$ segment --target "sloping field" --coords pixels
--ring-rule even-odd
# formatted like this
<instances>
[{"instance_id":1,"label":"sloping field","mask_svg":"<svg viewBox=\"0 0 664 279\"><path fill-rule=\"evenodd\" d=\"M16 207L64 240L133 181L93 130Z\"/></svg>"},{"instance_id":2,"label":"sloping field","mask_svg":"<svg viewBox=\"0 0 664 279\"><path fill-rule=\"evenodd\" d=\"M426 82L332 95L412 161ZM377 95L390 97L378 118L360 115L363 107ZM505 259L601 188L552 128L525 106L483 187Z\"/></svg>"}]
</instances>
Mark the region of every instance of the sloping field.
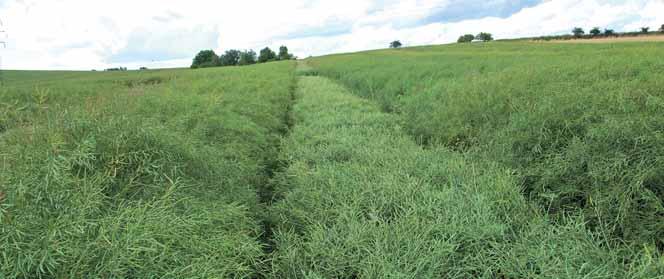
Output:
<instances>
[{"instance_id":1,"label":"sloping field","mask_svg":"<svg viewBox=\"0 0 664 279\"><path fill-rule=\"evenodd\" d=\"M522 195L557 224L568 224L570 218L600 240L603 247L619 252L630 265L647 256L662 273L664 243L664 85L661 74L664 69L664 61L657 58L664 54L662 43L628 43L616 45L580 45L512 43L486 44L425 47L334 55L311 59L307 62L321 75L337 80L351 89L353 93L378 103L384 111L395 113L406 131L423 146L433 148L444 147L470 157L472 162L492 162L506 168Z\"/></svg>"},{"instance_id":2,"label":"sloping field","mask_svg":"<svg viewBox=\"0 0 664 279\"><path fill-rule=\"evenodd\" d=\"M293 63L273 63L253 67L203 70L183 70L113 73L3 72L8 81L0 91L0 278L247 278L256 276L263 254L261 216L263 211L257 194L267 182L269 167L276 156L279 138L287 128L285 121L294 84Z\"/></svg>"},{"instance_id":3,"label":"sloping field","mask_svg":"<svg viewBox=\"0 0 664 279\"><path fill-rule=\"evenodd\" d=\"M0 278L664 278L664 64L662 43L584 44L535 44L527 42L435 46L343 54L308 59L299 63L279 62L244 67L116 72L1 72L5 81L0 89Z\"/></svg>"},{"instance_id":4,"label":"sloping field","mask_svg":"<svg viewBox=\"0 0 664 279\"><path fill-rule=\"evenodd\" d=\"M290 165L281 175L277 192L278 200L273 206L276 250L272 255L273 278L596 278L644 278L658 275L657 264L647 260L625 265L618 251L605 245L603 237L587 232L580 218L567 218L556 225L528 204L510 171L494 163L482 162L443 147L428 149L421 148L400 127L397 116L382 112L376 104L352 95L340 86L324 78L306 77L299 82L297 103L294 108L295 125L282 150L282 155Z\"/></svg>"}]
</instances>

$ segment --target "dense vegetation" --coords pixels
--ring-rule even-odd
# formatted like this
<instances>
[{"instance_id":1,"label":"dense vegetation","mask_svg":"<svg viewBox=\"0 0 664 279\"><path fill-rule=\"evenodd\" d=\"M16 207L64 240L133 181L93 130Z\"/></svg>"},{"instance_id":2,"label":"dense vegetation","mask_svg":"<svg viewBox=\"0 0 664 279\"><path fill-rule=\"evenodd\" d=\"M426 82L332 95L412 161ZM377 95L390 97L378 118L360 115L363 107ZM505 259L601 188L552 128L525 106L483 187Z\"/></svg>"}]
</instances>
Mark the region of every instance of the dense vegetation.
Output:
<instances>
[{"instance_id":1,"label":"dense vegetation","mask_svg":"<svg viewBox=\"0 0 664 279\"><path fill-rule=\"evenodd\" d=\"M0 99L0 278L545 278L663 278L664 265L664 81L660 77L664 67L662 43L628 43L599 45L498 42L382 50L312 58L299 63L289 62L212 69L93 72L40 72L4 71ZM200 62L241 63L253 54L237 51L220 58L213 52L202 52ZM263 50L266 61L287 57L288 51Z\"/></svg>"},{"instance_id":2,"label":"dense vegetation","mask_svg":"<svg viewBox=\"0 0 664 279\"><path fill-rule=\"evenodd\" d=\"M661 272L664 264L664 165L664 83L659 76L664 67L664 62L653 58L664 55L662 43L634 43L595 45L537 45L526 43L497 43L482 45L461 45L413 48L397 52L389 50L330 56L312 59L309 63L322 75L338 80L352 89L355 94L377 102L386 111L399 114L403 126L421 145L433 147L442 146L473 158L472 162L494 162L509 169L523 195L559 224L569 224L571 215L578 226L587 227L588 232L601 240L602 246L621 253L632 264L642 257L652 258Z\"/></svg>"},{"instance_id":3,"label":"dense vegetation","mask_svg":"<svg viewBox=\"0 0 664 279\"><path fill-rule=\"evenodd\" d=\"M261 217L263 211L258 195L268 180L280 137L287 128L287 116L294 84L293 63L285 62L238 68L222 68L197 71L180 70L115 72L109 73L55 72L3 72L6 82L0 91L0 278L194 278L255 277L264 258Z\"/></svg>"},{"instance_id":4,"label":"dense vegetation","mask_svg":"<svg viewBox=\"0 0 664 279\"><path fill-rule=\"evenodd\" d=\"M473 162L471 157L451 151L444 147L423 150L400 126L398 116L381 112L380 107L370 101L354 96L332 82L316 76L301 79L294 109L295 125L283 148L282 159L290 166L278 177L277 200L273 207L276 249L272 257L272 278L591 278L640 278L655 277L661 271L654 262L646 260L625 267L619 251L602 246L602 238L587 232L577 218L570 218L555 226L529 205L509 171L493 162Z\"/></svg>"}]
</instances>

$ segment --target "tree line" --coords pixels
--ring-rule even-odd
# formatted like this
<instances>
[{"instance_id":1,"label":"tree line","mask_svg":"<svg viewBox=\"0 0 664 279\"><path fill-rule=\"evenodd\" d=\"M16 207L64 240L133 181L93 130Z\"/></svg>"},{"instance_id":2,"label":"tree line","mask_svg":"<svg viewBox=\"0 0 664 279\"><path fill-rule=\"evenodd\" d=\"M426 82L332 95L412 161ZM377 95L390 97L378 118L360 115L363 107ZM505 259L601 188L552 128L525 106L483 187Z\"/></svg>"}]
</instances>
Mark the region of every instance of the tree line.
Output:
<instances>
[{"instance_id":1,"label":"tree line","mask_svg":"<svg viewBox=\"0 0 664 279\"><path fill-rule=\"evenodd\" d=\"M575 27L571 30L571 34L560 35L550 36L542 36L534 38L534 40L542 40L546 41L553 40L560 40L583 39L605 38L610 37L630 37L653 34L654 33L660 33L664 34L664 25L663 23L657 31L653 32L650 27L641 27L640 30L635 31L631 32L615 32L613 29L605 28L603 30L599 27L594 27L590 29L587 33L583 28L579 27Z\"/></svg>"},{"instance_id":2,"label":"tree line","mask_svg":"<svg viewBox=\"0 0 664 279\"><path fill-rule=\"evenodd\" d=\"M467 34L463 35L458 38L457 43L469 43L475 40L477 40L485 42L493 41L494 39L492 33L480 32L479 34L475 35L471 34Z\"/></svg>"},{"instance_id":3,"label":"tree line","mask_svg":"<svg viewBox=\"0 0 664 279\"><path fill-rule=\"evenodd\" d=\"M249 65L259 63L264 63L274 61L295 59L294 55L290 54L286 46L281 46L278 53L275 52L268 47L261 50L258 54L252 50L246 50L242 51L234 49L228 50L222 55L218 55L212 50L202 50L194 57L191 67L192 69L200 68L226 66L238 66Z\"/></svg>"},{"instance_id":4,"label":"tree line","mask_svg":"<svg viewBox=\"0 0 664 279\"><path fill-rule=\"evenodd\" d=\"M459 43L469 43L473 41L478 40L484 42L494 41L493 35L491 33L481 32L480 33L476 35L470 34L461 35L457 41ZM391 42L389 46L391 48L395 49L399 48L403 45L402 44L399 40L394 40L396 41Z\"/></svg>"}]
</instances>

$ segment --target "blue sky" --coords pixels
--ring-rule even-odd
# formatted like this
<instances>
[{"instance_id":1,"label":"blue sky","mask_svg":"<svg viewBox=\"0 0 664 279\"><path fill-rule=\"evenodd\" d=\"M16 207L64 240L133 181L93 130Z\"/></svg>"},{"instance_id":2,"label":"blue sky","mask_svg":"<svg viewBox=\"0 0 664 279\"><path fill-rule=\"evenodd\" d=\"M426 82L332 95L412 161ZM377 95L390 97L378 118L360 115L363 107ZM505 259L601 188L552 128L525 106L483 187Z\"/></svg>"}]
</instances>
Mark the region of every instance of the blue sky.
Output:
<instances>
[{"instance_id":1,"label":"blue sky","mask_svg":"<svg viewBox=\"0 0 664 279\"><path fill-rule=\"evenodd\" d=\"M611 28L620 31L635 30L644 25L656 29L664 23L664 0L377 0L297 0L265 1L253 0L231 1L195 0L123 0L107 1L85 0L0 0L0 16L7 36L0 35L0 40L7 41L7 47L0 50L3 69L76 69L85 70L121 66L136 68L141 66L156 67L186 67L199 49L212 49L219 53L229 49L259 49L266 46L277 48L283 44L300 57L387 47L390 41L400 39L406 46L449 43L464 33L492 32L497 38L507 38L566 33L574 26Z\"/></svg>"}]
</instances>

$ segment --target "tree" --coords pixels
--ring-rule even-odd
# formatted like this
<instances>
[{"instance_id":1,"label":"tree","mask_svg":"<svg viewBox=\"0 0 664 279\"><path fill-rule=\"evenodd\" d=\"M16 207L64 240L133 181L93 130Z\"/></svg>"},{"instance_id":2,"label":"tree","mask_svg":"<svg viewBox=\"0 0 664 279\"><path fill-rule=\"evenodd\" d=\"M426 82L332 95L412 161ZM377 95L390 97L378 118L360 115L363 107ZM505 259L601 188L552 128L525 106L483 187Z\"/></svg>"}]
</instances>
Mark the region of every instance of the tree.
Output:
<instances>
[{"instance_id":1,"label":"tree","mask_svg":"<svg viewBox=\"0 0 664 279\"><path fill-rule=\"evenodd\" d=\"M492 34L490 33L480 32L475 38L485 42L492 41L493 39Z\"/></svg>"},{"instance_id":2,"label":"tree","mask_svg":"<svg viewBox=\"0 0 664 279\"><path fill-rule=\"evenodd\" d=\"M608 36L612 36L616 34L615 33L613 29L605 29L604 31L604 35Z\"/></svg>"},{"instance_id":3,"label":"tree","mask_svg":"<svg viewBox=\"0 0 664 279\"><path fill-rule=\"evenodd\" d=\"M389 47L392 48L397 49L395 48L400 48L402 45L402 43L398 40L394 40L396 41L391 42Z\"/></svg>"},{"instance_id":4,"label":"tree","mask_svg":"<svg viewBox=\"0 0 664 279\"><path fill-rule=\"evenodd\" d=\"M261 50L259 55L258 60L259 63L263 63L276 60L276 53L273 51L268 47L265 48Z\"/></svg>"},{"instance_id":5,"label":"tree","mask_svg":"<svg viewBox=\"0 0 664 279\"><path fill-rule=\"evenodd\" d=\"M574 27L576 28L573 28L572 33L574 36L574 37L578 38L582 37L585 33L585 32L582 28L578 27Z\"/></svg>"},{"instance_id":6,"label":"tree","mask_svg":"<svg viewBox=\"0 0 664 279\"><path fill-rule=\"evenodd\" d=\"M278 59L279 60L289 60L293 58L293 55L288 53L288 49L286 46L282 46L279 48Z\"/></svg>"},{"instance_id":7,"label":"tree","mask_svg":"<svg viewBox=\"0 0 664 279\"><path fill-rule=\"evenodd\" d=\"M664 33L664 24L662 24L659 30L659 32Z\"/></svg>"},{"instance_id":8,"label":"tree","mask_svg":"<svg viewBox=\"0 0 664 279\"><path fill-rule=\"evenodd\" d=\"M475 38L475 36L471 34L466 34L464 35L459 37L458 41L456 42L461 43L467 43L472 42Z\"/></svg>"},{"instance_id":9,"label":"tree","mask_svg":"<svg viewBox=\"0 0 664 279\"><path fill-rule=\"evenodd\" d=\"M238 64L239 65L248 65L255 64L256 62L257 57L256 53L252 50L247 50L249 51L244 51L240 53L240 58Z\"/></svg>"},{"instance_id":10,"label":"tree","mask_svg":"<svg viewBox=\"0 0 664 279\"><path fill-rule=\"evenodd\" d=\"M642 33L648 33L650 28L648 27L642 27L641 30Z\"/></svg>"},{"instance_id":11,"label":"tree","mask_svg":"<svg viewBox=\"0 0 664 279\"><path fill-rule=\"evenodd\" d=\"M226 51L220 58L220 65L223 66L233 66L238 65L240 58L240 54L242 53L238 50L233 49Z\"/></svg>"},{"instance_id":12,"label":"tree","mask_svg":"<svg viewBox=\"0 0 664 279\"><path fill-rule=\"evenodd\" d=\"M597 36L601 34L600 28L599 27L595 27L593 28L588 32L593 36Z\"/></svg>"},{"instance_id":13,"label":"tree","mask_svg":"<svg viewBox=\"0 0 664 279\"><path fill-rule=\"evenodd\" d=\"M202 50L197 54L193 60L191 67L191 68L195 69L196 68L212 67L220 65L219 64L219 58L216 53L212 50Z\"/></svg>"}]
</instances>

